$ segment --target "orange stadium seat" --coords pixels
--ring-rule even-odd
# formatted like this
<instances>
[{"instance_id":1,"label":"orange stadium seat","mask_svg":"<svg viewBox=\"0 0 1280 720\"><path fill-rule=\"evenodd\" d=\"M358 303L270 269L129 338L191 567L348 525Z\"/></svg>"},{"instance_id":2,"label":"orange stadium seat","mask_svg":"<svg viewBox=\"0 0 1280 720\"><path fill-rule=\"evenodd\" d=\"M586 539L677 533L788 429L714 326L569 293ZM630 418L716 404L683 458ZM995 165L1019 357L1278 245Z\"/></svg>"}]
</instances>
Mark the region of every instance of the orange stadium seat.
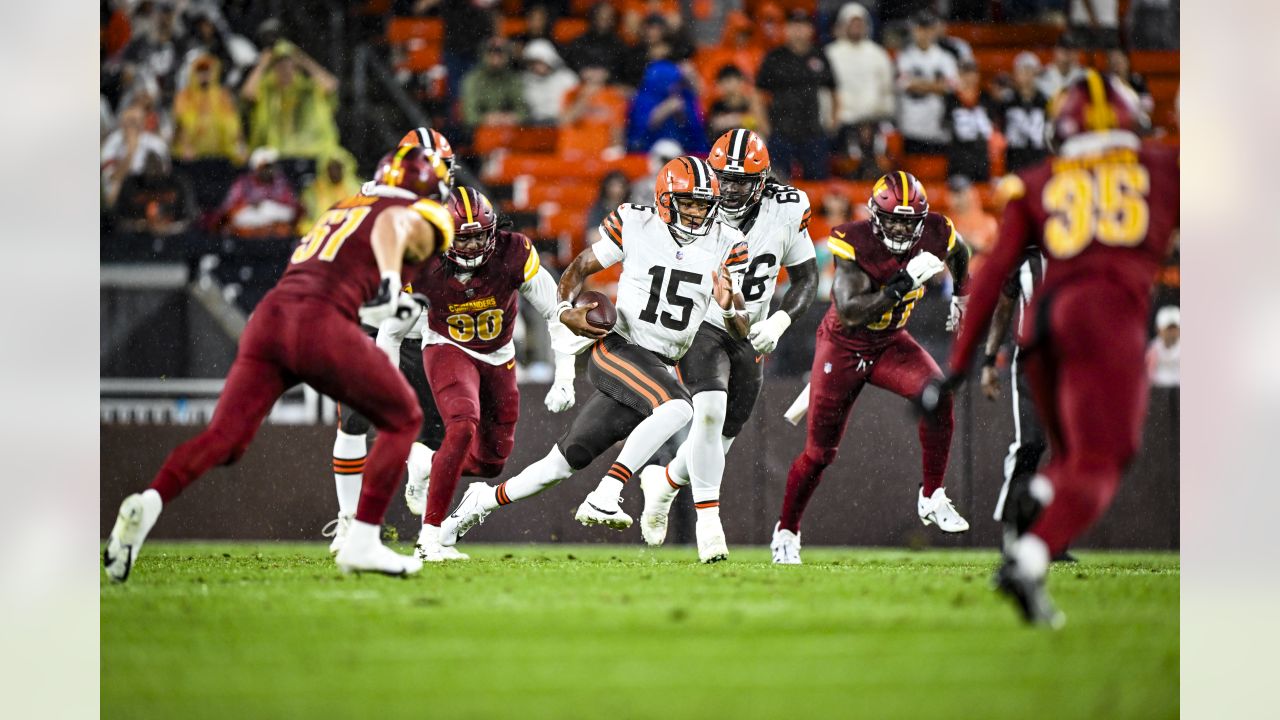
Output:
<instances>
[{"instance_id":1,"label":"orange stadium seat","mask_svg":"<svg viewBox=\"0 0 1280 720\"><path fill-rule=\"evenodd\" d=\"M558 131L557 127L535 126L482 126L476 130L473 141L474 151L480 154L487 154L495 150L504 149L518 153L532 153L551 152L556 148Z\"/></svg>"},{"instance_id":2,"label":"orange stadium seat","mask_svg":"<svg viewBox=\"0 0 1280 720\"><path fill-rule=\"evenodd\" d=\"M610 170L621 170L631 181L646 174L648 161L645 155L628 155L616 161L567 159L548 154L533 154L514 153L498 159L487 168L485 180L498 184L509 183L515 178L522 175L532 176L536 180L548 180L556 181L572 179L597 181Z\"/></svg>"},{"instance_id":3,"label":"orange stadium seat","mask_svg":"<svg viewBox=\"0 0 1280 720\"><path fill-rule=\"evenodd\" d=\"M578 18L563 18L556 21L551 35L557 44L566 45L576 39L588 30L588 24L587 20Z\"/></svg>"},{"instance_id":4,"label":"orange stadium seat","mask_svg":"<svg viewBox=\"0 0 1280 720\"><path fill-rule=\"evenodd\" d=\"M499 19L498 28L498 34L504 37L512 37L524 33L527 28L527 21L522 17L503 17Z\"/></svg>"},{"instance_id":5,"label":"orange stadium seat","mask_svg":"<svg viewBox=\"0 0 1280 720\"><path fill-rule=\"evenodd\" d=\"M1130 56L1131 64L1134 71L1150 78L1165 75L1179 76L1180 70L1180 53L1176 51L1134 51Z\"/></svg>"},{"instance_id":6,"label":"orange stadium seat","mask_svg":"<svg viewBox=\"0 0 1280 720\"><path fill-rule=\"evenodd\" d=\"M931 182L937 183L944 182L947 176L947 168L948 162L946 157L941 155L906 155L899 164L900 168L912 173L926 185Z\"/></svg>"},{"instance_id":7,"label":"orange stadium seat","mask_svg":"<svg viewBox=\"0 0 1280 720\"><path fill-rule=\"evenodd\" d=\"M412 40L424 40L428 42L439 43L443 37L443 21L436 18L395 17L389 20L387 26L387 39L388 43L397 45L406 43Z\"/></svg>"},{"instance_id":8,"label":"orange stadium seat","mask_svg":"<svg viewBox=\"0 0 1280 720\"><path fill-rule=\"evenodd\" d=\"M442 46L438 43L412 44L407 50L405 61L401 64L404 68L414 72L424 72L441 63L442 59Z\"/></svg>"},{"instance_id":9,"label":"orange stadium seat","mask_svg":"<svg viewBox=\"0 0 1280 720\"><path fill-rule=\"evenodd\" d=\"M1047 24L998 24L976 23L948 23L946 30L946 34L964 40L974 47L976 53L979 48L990 47L1017 48L1021 49L1048 48L1053 46L1062 32L1059 27Z\"/></svg>"},{"instance_id":10,"label":"orange stadium seat","mask_svg":"<svg viewBox=\"0 0 1280 720\"><path fill-rule=\"evenodd\" d=\"M556 152L558 156L568 159L587 159L598 158L603 151L611 145L613 137L612 127L600 124L584 123L561 128L558 137Z\"/></svg>"},{"instance_id":11,"label":"orange stadium seat","mask_svg":"<svg viewBox=\"0 0 1280 720\"><path fill-rule=\"evenodd\" d=\"M565 208L580 209L586 209L595 203L599 193L599 183L594 181L566 182L547 181L536 181L528 190L528 206L536 207L547 202L556 203Z\"/></svg>"}]
</instances>

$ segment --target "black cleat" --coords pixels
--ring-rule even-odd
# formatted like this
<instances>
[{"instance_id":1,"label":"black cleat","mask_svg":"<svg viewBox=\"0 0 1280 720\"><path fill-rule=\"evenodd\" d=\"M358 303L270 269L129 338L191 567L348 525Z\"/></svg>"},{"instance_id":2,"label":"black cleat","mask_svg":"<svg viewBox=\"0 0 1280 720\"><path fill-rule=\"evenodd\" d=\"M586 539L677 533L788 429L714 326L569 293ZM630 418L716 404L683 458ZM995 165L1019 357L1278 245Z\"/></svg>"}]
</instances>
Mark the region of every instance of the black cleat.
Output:
<instances>
[{"instance_id":1,"label":"black cleat","mask_svg":"<svg viewBox=\"0 0 1280 720\"><path fill-rule=\"evenodd\" d=\"M1072 554L1069 550L1065 550L1052 558L1052 562L1057 563L1078 563L1078 558Z\"/></svg>"},{"instance_id":2,"label":"black cleat","mask_svg":"<svg viewBox=\"0 0 1280 720\"><path fill-rule=\"evenodd\" d=\"M1024 577L1013 561L1006 561L997 571L993 579L994 584L997 591L1012 598L1017 604L1024 619L1029 624L1042 625L1055 629L1061 628L1065 622L1065 617L1054 605L1047 591L1043 580L1032 580Z\"/></svg>"}]
</instances>

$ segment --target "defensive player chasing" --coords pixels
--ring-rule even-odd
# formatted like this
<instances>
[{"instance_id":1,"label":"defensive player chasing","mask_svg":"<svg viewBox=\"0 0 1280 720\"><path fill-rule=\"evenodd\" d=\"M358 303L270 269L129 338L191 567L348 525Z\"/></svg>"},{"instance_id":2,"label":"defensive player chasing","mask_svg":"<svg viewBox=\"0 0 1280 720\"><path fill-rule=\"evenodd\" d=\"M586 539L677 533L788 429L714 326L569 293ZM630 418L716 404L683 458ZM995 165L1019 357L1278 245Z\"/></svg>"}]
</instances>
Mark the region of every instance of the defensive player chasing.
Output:
<instances>
[{"instance_id":1,"label":"defensive player chasing","mask_svg":"<svg viewBox=\"0 0 1280 720\"><path fill-rule=\"evenodd\" d=\"M725 132L715 143L707 160L721 183L720 218L745 234L751 259L742 290L751 327L747 340L731 336L720 313L712 308L699 327L690 350L680 360L678 367L681 381L692 395L694 414L689 435L668 467L646 466L639 475L646 502L640 525L646 543L659 546L665 539L669 509L680 487L691 484L697 516L696 529L699 557L705 563L727 558L728 552L719 515L719 494L726 453L752 413L763 382L763 355L773 351L794 317L804 314L816 295L818 279L814 249L807 230L811 210L806 193L766 178L771 164L764 141L753 131L738 129ZM768 313L780 268L786 266L791 284L778 312Z\"/></svg>"},{"instance_id":2,"label":"defensive player chasing","mask_svg":"<svg viewBox=\"0 0 1280 720\"><path fill-rule=\"evenodd\" d=\"M456 228L453 244L444 254L428 260L419 277L429 302L423 338L424 368L445 425L445 438L427 467L431 480L417 548L418 558L428 561L468 558L465 554L439 544L440 523L444 519L461 474L492 478L500 474L512 449L520 395L516 383L513 335L519 296L546 318L554 341L558 332L568 332L557 318L557 283L541 265L537 251L526 235L498 229L499 219L489 199L472 188L460 186L450 196L449 207ZM574 355L557 351L555 381L544 401L550 411L559 413L574 405Z\"/></svg>"},{"instance_id":3,"label":"defensive player chasing","mask_svg":"<svg viewBox=\"0 0 1280 720\"><path fill-rule=\"evenodd\" d=\"M403 275L411 278L423 261L448 249L455 229L443 204L447 171L437 156L421 148L404 146L382 158L375 176L376 193L356 195L333 206L300 242L284 274L251 315L209 427L171 453L147 490L125 498L103 554L106 572L113 580L126 581L139 550L163 507L212 467L238 461L279 396L301 381L368 417L379 432L369 456L355 519L335 560L344 571L374 571L397 575L420 571L421 560L398 554L380 543L380 526L423 416L404 377L358 326L357 316L371 324L412 312L416 301L401 291Z\"/></svg>"},{"instance_id":4,"label":"defensive player chasing","mask_svg":"<svg viewBox=\"0 0 1280 720\"><path fill-rule=\"evenodd\" d=\"M898 171L885 175L875 183L868 204L872 219L840 225L832 230L828 243L836 264L832 304L819 328L811 374L806 445L789 470L781 515L772 540L773 562L781 564L800 564L800 520L825 468L833 461L852 406L867 383L907 398L915 398L930 381L943 375L935 362L905 329L916 302L925 294L924 282L947 268L955 286L947 329L957 330L967 297L969 251L948 217L930 211L923 185L910 173ZM954 425L949 393L941 398L937 415L920 419L919 434L923 458L923 478L916 509L922 522L949 533L965 532L969 526L947 497L943 486Z\"/></svg>"},{"instance_id":5,"label":"defensive player chasing","mask_svg":"<svg viewBox=\"0 0 1280 720\"><path fill-rule=\"evenodd\" d=\"M951 352L948 380L930 385L920 399L926 411L935 411L948 388L960 382L992 316L1004 280L1028 247L1039 246L1047 259L1044 277L1020 337L1028 379L1049 440L1051 460L1031 482L1028 492L1044 508L1029 529L1006 549L1006 562L996 574L997 588L1016 601L1026 621L1058 626L1064 621L1044 589L1050 560L1098 518L1110 504L1123 470L1140 443L1148 391L1144 360L1151 287L1180 219L1179 163L1174 149L1142 146L1136 132L1142 120L1136 96L1122 83L1089 70L1054 99L1050 132L1056 156L1017 174L1019 183L1006 206L996 245L974 288L972 312Z\"/></svg>"},{"instance_id":6,"label":"defensive player chasing","mask_svg":"<svg viewBox=\"0 0 1280 720\"><path fill-rule=\"evenodd\" d=\"M691 419L693 411L688 392L670 370L689 348L713 298L731 334L741 339L749 330L742 295L734 289L749 259L743 234L716 219L720 196L718 179L704 160L682 156L667 163L656 176L655 207L626 204L607 216L600 229L601 239L582 252L564 273L559 284L559 319L575 334L593 341L587 375L596 389L565 434L545 457L494 489L483 483L472 483L455 511L442 523L440 543L447 546L498 507L537 494L582 469L618 441L627 438L616 462L574 515L583 524L625 529L633 520L620 506L620 492L634 470ZM610 333L591 325L585 317L595 303L573 308L572 303L587 276L621 261L623 267L619 282L616 325Z\"/></svg>"},{"instance_id":7,"label":"defensive player chasing","mask_svg":"<svg viewBox=\"0 0 1280 720\"><path fill-rule=\"evenodd\" d=\"M405 499L411 511L420 516L424 512L426 479L434 451L440 447L444 434L443 424L431 394L422 365L421 333L426 316L416 314L408 319L393 318L383 322L387 329L379 335L379 328L365 324L364 328L399 366L416 395L424 420L418 437L411 447L408 460L409 478L405 490ZM340 549L354 515L362 484L367 452L367 437L372 426L368 419L350 408L340 408L340 421L334 442L332 464L339 509L337 517L325 530L327 535L332 527L333 540L329 548L333 555ZM448 170L446 184L451 190L454 176L454 154L447 139L435 129L420 127L405 134L398 146L421 146L437 155ZM362 190L366 195L375 192L376 181L369 181ZM405 290L411 292L413 288L406 286Z\"/></svg>"}]
</instances>

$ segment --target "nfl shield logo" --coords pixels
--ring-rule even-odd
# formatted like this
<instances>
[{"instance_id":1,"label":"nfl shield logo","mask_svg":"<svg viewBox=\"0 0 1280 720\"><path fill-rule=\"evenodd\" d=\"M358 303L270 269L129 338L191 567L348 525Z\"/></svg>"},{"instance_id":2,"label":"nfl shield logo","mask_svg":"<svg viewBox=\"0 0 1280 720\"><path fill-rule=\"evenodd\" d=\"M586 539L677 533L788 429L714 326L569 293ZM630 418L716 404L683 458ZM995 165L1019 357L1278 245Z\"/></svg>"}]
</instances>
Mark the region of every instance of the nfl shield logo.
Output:
<instances>
[{"instance_id":1,"label":"nfl shield logo","mask_svg":"<svg viewBox=\"0 0 1280 720\"><path fill-rule=\"evenodd\" d=\"M684 254L682 249L678 249L676 252L675 256L677 260L683 260L684 258Z\"/></svg>"},{"instance_id":2,"label":"nfl shield logo","mask_svg":"<svg viewBox=\"0 0 1280 720\"><path fill-rule=\"evenodd\" d=\"M826 362L823 367L824 374L830 374L832 370L832 363Z\"/></svg>"}]
</instances>

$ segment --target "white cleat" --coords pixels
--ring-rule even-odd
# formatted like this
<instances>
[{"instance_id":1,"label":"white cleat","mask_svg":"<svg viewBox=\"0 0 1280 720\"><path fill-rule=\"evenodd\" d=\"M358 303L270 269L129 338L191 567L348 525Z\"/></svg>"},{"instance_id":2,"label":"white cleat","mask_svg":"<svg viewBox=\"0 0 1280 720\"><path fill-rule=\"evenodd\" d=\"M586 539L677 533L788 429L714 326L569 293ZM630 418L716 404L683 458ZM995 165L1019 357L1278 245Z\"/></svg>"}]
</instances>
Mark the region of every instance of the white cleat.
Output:
<instances>
[{"instance_id":1,"label":"white cleat","mask_svg":"<svg viewBox=\"0 0 1280 720\"><path fill-rule=\"evenodd\" d=\"M482 482L474 482L469 485L457 507L440 525L439 544L444 547L451 547L474 526L483 522L491 512L484 507L482 499L486 493L492 498L493 488Z\"/></svg>"},{"instance_id":2,"label":"white cleat","mask_svg":"<svg viewBox=\"0 0 1280 720\"><path fill-rule=\"evenodd\" d=\"M650 465L643 468L640 473L640 484L644 498L644 507L640 520L640 527L643 539L649 546L659 546L663 544L666 534L670 508L679 491L668 482L666 469L662 466Z\"/></svg>"},{"instance_id":3,"label":"white cleat","mask_svg":"<svg viewBox=\"0 0 1280 720\"><path fill-rule=\"evenodd\" d=\"M404 495L406 504L410 512L417 517L421 518L425 512L433 454L426 446L419 443L415 443L408 457L407 463L408 475Z\"/></svg>"},{"instance_id":4,"label":"white cleat","mask_svg":"<svg viewBox=\"0 0 1280 720\"><path fill-rule=\"evenodd\" d=\"M394 576L403 576L420 572L423 562L413 555L402 555L385 546L380 542L366 543L346 542L336 556L337 566L345 573L353 573L374 572Z\"/></svg>"},{"instance_id":5,"label":"white cleat","mask_svg":"<svg viewBox=\"0 0 1280 720\"><path fill-rule=\"evenodd\" d=\"M455 560L466 560L470 559L468 555L459 551L455 548L442 546L439 541L440 531L439 527L424 524L415 547L415 555L424 562L439 562Z\"/></svg>"},{"instance_id":6,"label":"white cleat","mask_svg":"<svg viewBox=\"0 0 1280 720\"><path fill-rule=\"evenodd\" d=\"M588 494L576 512L575 519L585 526L602 525L617 530L625 530L633 524L633 519L620 508L620 497L608 497L609 493L597 489Z\"/></svg>"},{"instance_id":7,"label":"white cleat","mask_svg":"<svg viewBox=\"0 0 1280 720\"><path fill-rule=\"evenodd\" d=\"M961 533L969 530L969 524L957 511L945 492L945 488L939 487L934 492L931 497L926 498L921 487L918 497L918 515L925 526L936 524L939 529L948 533Z\"/></svg>"},{"instance_id":8,"label":"white cleat","mask_svg":"<svg viewBox=\"0 0 1280 720\"><path fill-rule=\"evenodd\" d=\"M157 492L152 489L141 493L133 494L125 498L119 509L117 519L103 552L103 560L104 568L110 579L116 582L126 582L146 537L158 518L162 507L162 503Z\"/></svg>"},{"instance_id":9,"label":"white cleat","mask_svg":"<svg viewBox=\"0 0 1280 720\"><path fill-rule=\"evenodd\" d=\"M698 511L695 528L698 548L699 560L703 563L714 563L728 559L728 549L722 525L718 514L707 511Z\"/></svg>"},{"instance_id":10,"label":"white cleat","mask_svg":"<svg viewBox=\"0 0 1280 720\"><path fill-rule=\"evenodd\" d=\"M793 533L792 531L780 528L780 522L775 527L771 543L772 559L773 564L796 565L802 564L800 556L801 543L799 533Z\"/></svg>"},{"instance_id":11,"label":"white cleat","mask_svg":"<svg viewBox=\"0 0 1280 720\"><path fill-rule=\"evenodd\" d=\"M335 519L326 524L322 530L322 537L331 537L332 539L329 549L330 555L336 555L341 549L344 543L354 515L340 513Z\"/></svg>"}]
</instances>

